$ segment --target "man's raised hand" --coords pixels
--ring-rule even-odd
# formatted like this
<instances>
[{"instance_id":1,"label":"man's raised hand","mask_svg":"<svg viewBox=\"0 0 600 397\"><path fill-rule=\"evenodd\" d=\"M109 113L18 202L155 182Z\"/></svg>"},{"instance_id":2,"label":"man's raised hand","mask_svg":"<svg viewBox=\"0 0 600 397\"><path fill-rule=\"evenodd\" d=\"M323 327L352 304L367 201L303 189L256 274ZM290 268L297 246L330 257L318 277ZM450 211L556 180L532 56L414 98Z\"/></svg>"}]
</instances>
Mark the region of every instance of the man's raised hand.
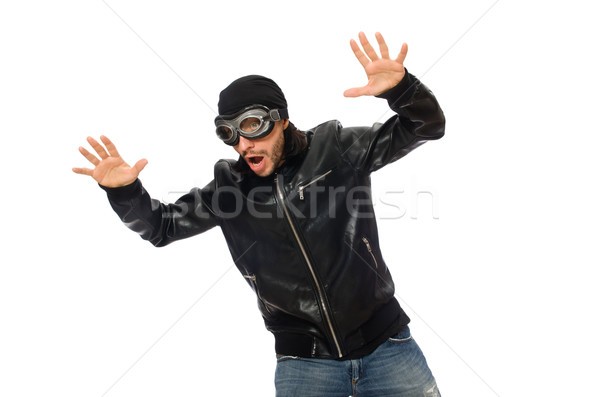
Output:
<instances>
[{"instance_id":1,"label":"man's raised hand","mask_svg":"<svg viewBox=\"0 0 600 397\"><path fill-rule=\"evenodd\" d=\"M79 151L88 161L94 165L94 169L86 168L73 168L72 171L78 174L91 176L97 182L101 185L107 187L119 187L128 185L134 182L140 173L149 162L145 159L141 159L132 167L127 164L119 154L114 144L106 136L101 136L100 138L105 147L104 147L94 139L90 137L86 138L88 142L96 152L100 158L91 153L83 147L79 147Z\"/></svg>"},{"instance_id":2,"label":"man's raised hand","mask_svg":"<svg viewBox=\"0 0 600 397\"><path fill-rule=\"evenodd\" d=\"M408 47L406 43L403 44L400 52L396 59L391 59L389 55L389 51L381 33L377 32L375 35L380 48L381 57L379 57L367 39L364 33L360 31L359 38L363 51L353 38L350 42L351 47L356 57L363 67L367 75L368 81L366 85L361 87L350 88L344 92L344 96L349 97L356 97L366 95L373 96L378 95L392 88L400 82L405 75L405 71L403 63L407 55Z\"/></svg>"}]
</instances>

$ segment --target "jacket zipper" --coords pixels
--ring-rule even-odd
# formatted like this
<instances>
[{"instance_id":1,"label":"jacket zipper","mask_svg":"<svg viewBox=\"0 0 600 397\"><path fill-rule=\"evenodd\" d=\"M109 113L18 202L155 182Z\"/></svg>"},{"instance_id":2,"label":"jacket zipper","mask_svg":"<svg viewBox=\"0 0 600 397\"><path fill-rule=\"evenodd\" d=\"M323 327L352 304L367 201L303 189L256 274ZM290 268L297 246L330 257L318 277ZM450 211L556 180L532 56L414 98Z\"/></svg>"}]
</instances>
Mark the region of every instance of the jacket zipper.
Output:
<instances>
[{"instance_id":1,"label":"jacket zipper","mask_svg":"<svg viewBox=\"0 0 600 397\"><path fill-rule=\"evenodd\" d=\"M261 295L260 293L255 275L248 275L244 274L243 277L252 281L258 298L262 303L267 311L270 313L271 311L268 307Z\"/></svg>"},{"instance_id":2,"label":"jacket zipper","mask_svg":"<svg viewBox=\"0 0 600 397\"><path fill-rule=\"evenodd\" d=\"M304 195L303 193L304 189L323 178L333 171L334 170L330 170L325 173L315 178L306 184L302 185L301 184L298 188L299 198L300 200L304 200Z\"/></svg>"},{"instance_id":3,"label":"jacket zipper","mask_svg":"<svg viewBox=\"0 0 600 397\"><path fill-rule=\"evenodd\" d=\"M378 268L378 264L376 259L369 241L366 237L362 237L362 240L371 256L374 262L376 270Z\"/></svg>"},{"instance_id":4,"label":"jacket zipper","mask_svg":"<svg viewBox=\"0 0 600 397\"><path fill-rule=\"evenodd\" d=\"M326 306L323 291L317 279L315 271L307 254L306 250L301 241L298 233L294 225L290 214L285 203L285 198L283 194L283 191L280 185L277 174L275 174L275 182L277 193L281 202L285 215L294 235L295 239L301 250L302 254L316 286L321 307L338 353L340 359L343 355L339 343L334 330L330 314ZM327 174L320 176L319 179L323 177Z\"/></svg>"}]
</instances>

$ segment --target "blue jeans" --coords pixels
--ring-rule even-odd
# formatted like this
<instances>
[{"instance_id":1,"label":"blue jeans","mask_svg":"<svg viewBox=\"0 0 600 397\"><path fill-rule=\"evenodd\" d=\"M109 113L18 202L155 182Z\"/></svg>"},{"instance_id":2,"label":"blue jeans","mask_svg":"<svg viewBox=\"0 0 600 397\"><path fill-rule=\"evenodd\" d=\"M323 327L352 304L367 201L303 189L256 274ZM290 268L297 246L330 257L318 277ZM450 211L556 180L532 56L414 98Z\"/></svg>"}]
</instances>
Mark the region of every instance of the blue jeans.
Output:
<instances>
[{"instance_id":1,"label":"blue jeans","mask_svg":"<svg viewBox=\"0 0 600 397\"><path fill-rule=\"evenodd\" d=\"M426 396L436 397L440 396L435 380L419 347L412 337L407 325L399 333L382 344L370 354L359 359L342 361L278 355L275 376L276 396L281 397L304 396L302 397L381 396L421 397Z\"/></svg>"}]
</instances>

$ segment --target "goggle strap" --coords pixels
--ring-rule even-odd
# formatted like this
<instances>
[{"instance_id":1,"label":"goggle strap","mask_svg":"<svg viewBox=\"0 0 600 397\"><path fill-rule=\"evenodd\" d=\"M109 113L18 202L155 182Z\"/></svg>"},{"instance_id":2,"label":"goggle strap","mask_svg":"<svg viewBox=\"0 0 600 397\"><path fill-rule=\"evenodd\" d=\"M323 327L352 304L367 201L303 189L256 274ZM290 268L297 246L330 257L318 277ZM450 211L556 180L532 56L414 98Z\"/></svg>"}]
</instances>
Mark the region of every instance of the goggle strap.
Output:
<instances>
[{"instance_id":1,"label":"goggle strap","mask_svg":"<svg viewBox=\"0 0 600 397\"><path fill-rule=\"evenodd\" d=\"M269 118L273 121L279 121L283 119L287 119L288 118L288 114L287 109L283 108L285 109L273 109L269 110Z\"/></svg>"},{"instance_id":2,"label":"goggle strap","mask_svg":"<svg viewBox=\"0 0 600 397\"><path fill-rule=\"evenodd\" d=\"M278 121L284 119L288 119L289 117L288 113L287 108L283 108L281 109L273 109L269 110L269 117L274 121ZM219 121L228 121L229 119L222 116L223 115L218 115L215 119L215 124ZM244 111L248 111L245 108ZM238 113L242 115L242 112Z\"/></svg>"},{"instance_id":3,"label":"goggle strap","mask_svg":"<svg viewBox=\"0 0 600 397\"><path fill-rule=\"evenodd\" d=\"M287 108L282 108L284 109L278 109L274 110L277 111L279 116L279 119L273 121L278 121L284 119L288 119L289 117Z\"/></svg>"}]
</instances>

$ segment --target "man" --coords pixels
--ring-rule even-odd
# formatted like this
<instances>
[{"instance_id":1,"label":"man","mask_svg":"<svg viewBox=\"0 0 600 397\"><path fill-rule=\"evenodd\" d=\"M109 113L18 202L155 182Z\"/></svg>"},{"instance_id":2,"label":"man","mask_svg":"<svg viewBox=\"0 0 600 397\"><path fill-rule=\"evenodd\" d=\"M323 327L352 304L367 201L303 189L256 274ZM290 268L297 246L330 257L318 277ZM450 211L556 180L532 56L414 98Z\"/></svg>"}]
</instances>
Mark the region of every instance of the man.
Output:
<instances>
[{"instance_id":1,"label":"man","mask_svg":"<svg viewBox=\"0 0 600 397\"><path fill-rule=\"evenodd\" d=\"M163 204L151 199L137 177L148 162L140 159L132 168L121 158L112 142L101 136L104 147L91 138L87 139L100 158L80 147L81 153L94 165L95 169L75 168L73 172L92 176L107 193L111 205L126 225L158 247L220 225L236 265L254 291L267 329L274 334L277 359L275 382L278 396L330 396L347 395L378 396L437 396L440 392L422 353L410 334L409 319L395 299L393 282L379 249L377 228L370 196L370 173L398 159L426 141L441 138L444 133L445 118L432 93L416 78L406 72L403 63L408 50L405 43L395 61L391 59L384 38L378 33L379 57L362 32L359 36L363 51L353 39L350 46L367 73L368 85L347 90L345 96L373 95L386 99L396 115L384 123L366 127L343 128L339 122L331 121L301 133L289 120L286 100L280 88L271 80L261 76L246 76L235 81L220 93L219 115L215 120L218 136L240 154L237 161L222 160L216 163L213 180L202 189L196 188L173 204Z\"/></svg>"}]
</instances>

